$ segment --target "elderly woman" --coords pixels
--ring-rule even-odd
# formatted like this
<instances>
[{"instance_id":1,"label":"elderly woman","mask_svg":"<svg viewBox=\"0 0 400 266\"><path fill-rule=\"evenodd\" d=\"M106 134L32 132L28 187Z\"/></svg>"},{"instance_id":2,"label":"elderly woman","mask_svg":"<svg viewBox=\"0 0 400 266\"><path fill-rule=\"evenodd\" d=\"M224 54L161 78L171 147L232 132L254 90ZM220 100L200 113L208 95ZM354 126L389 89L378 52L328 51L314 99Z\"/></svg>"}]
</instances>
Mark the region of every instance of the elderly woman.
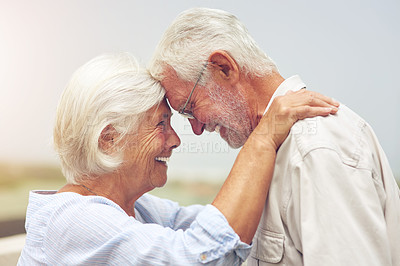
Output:
<instances>
[{"instance_id":1,"label":"elderly woman","mask_svg":"<svg viewBox=\"0 0 400 266\"><path fill-rule=\"evenodd\" d=\"M155 188L163 186L167 179L167 162L174 148L180 146L180 140L170 125L171 112L165 100L163 88L150 77L148 73L138 67L133 57L126 53L99 55L76 71L64 92L58 106L54 134L55 147L60 157L62 170L68 183L58 191L31 191L26 220L26 241L18 265L84 265L91 264L122 265L188 265L205 263L225 265L237 265L244 261L249 252L251 242L262 212L272 174L276 150L285 138L292 124L299 118L327 115L336 111L332 100L321 95L315 96L321 99L319 106L307 106L311 94L304 91L279 98L264 117L242 149L226 181L211 205L181 207L177 203L145 194ZM279 120L281 132L267 130L272 118Z\"/></svg>"}]
</instances>

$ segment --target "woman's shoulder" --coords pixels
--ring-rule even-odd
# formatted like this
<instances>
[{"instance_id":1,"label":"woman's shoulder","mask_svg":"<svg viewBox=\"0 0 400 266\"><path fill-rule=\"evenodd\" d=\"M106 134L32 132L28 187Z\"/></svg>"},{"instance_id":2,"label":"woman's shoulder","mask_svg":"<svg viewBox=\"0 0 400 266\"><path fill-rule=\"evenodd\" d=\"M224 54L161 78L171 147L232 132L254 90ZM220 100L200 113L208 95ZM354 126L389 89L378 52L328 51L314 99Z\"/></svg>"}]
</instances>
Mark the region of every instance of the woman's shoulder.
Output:
<instances>
[{"instance_id":1,"label":"woman's shoulder","mask_svg":"<svg viewBox=\"0 0 400 266\"><path fill-rule=\"evenodd\" d=\"M56 191L30 191L28 210L31 206L32 211L37 210L43 210L59 212L65 210L69 210L71 211L82 208L89 209L95 208L94 209L100 208L109 209L115 209L123 213L125 212L117 204L110 200L104 197L98 196L83 196L77 193L71 192L56 193Z\"/></svg>"},{"instance_id":2,"label":"woman's shoulder","mask_svg":"<svg viewBox=\"0 0 400 266\"><path fill-rule=\"evenodd\" d=\"M68 216L75 219L87 219L89 218L93 220L100 219L109 219L117 217L120 219L123 217L127 218L129 217L125 212L119 205L108 199L104 197L98 196L83 196L76 193L70 192L65 192L57 195L58 197L55 201L57 205L54 211L54 216Z\"/></svg>"},{"instance_id":3,"label":"woman's shoulder","mask_svg":"<svg viewBox=\"0 0 400 266\"><path fill-rule=\"evenodd\" d=\"M112 220L117 220L121 221L123 218L127 219L129 217L117 204L106 198L97 196L83 196L76 193L70 192L57 193L48 191L31 191L30 196L26 219L27 223L27 231L32 227L44 226L48 230L64 230L61 228L72 228L86 221L91 221L91 223L97 223L103 220L111 221Z\"/></svg>"}]
</instances>

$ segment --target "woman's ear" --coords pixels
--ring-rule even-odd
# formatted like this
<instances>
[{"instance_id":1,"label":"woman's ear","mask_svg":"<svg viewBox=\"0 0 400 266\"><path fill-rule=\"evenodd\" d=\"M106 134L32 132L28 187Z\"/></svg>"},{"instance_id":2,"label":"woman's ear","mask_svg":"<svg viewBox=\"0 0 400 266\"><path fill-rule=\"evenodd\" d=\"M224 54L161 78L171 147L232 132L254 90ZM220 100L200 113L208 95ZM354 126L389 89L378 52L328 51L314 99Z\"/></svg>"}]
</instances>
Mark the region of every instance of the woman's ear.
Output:
<instances>
[{"instance_id":1,"label":"woman's ear","mask_svg":"<svg viewBox=\"0 0 400 266\"><path fill-rule=\"evenodd\" d=\"M234 85L239 82L240 76L240 72L239 67L235 60L225 51L221 50L213 51L209 57L209 61L211 62L211 68L212 75L215 81L220 82L227 82Z\"/></svg>"},{"instance_id":2,"label":"woman's ear","mask_svg":"<svg viewBox=\"0 0 400 266\"><path fill-rule=\"evenodd\" d=\"M107 125L102 131L99 137L98 142L99 147L103 152L107 154L111 154L115 149L115 146L118 135L118 133L115 128L111 125Z\"/></svg>"}]
</instances>

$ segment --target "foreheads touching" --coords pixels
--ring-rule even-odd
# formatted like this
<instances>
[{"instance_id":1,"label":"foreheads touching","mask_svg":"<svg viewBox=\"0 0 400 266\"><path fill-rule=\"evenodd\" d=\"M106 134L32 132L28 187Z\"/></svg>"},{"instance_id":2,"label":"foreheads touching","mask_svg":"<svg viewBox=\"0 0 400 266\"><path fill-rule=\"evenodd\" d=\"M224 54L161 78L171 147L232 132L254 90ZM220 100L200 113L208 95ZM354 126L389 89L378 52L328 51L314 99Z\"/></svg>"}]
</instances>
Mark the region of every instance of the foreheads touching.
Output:
<instances>
[{"instance_id":1,"label":"foreheads touching","mask_svg":"<svg viewBox=\"0 0 400 266\"><path fill-rule=\"evenodd\" d=\"M181 13L171 24L164 33L156 49L152 59L149 65L149 69L152 76L159 80L163 79L166 66L171 66L178 74L181 79L194 82L199 70L212 52L218 50L223 50L229 53L235 60L243 71L247 71L250 75L262 75L269 71L276 69L275 65L272 61L260 48L248 32L245 26L234 15L222 10L205 8L192 8Z\"/></svg>"}]
</instances>

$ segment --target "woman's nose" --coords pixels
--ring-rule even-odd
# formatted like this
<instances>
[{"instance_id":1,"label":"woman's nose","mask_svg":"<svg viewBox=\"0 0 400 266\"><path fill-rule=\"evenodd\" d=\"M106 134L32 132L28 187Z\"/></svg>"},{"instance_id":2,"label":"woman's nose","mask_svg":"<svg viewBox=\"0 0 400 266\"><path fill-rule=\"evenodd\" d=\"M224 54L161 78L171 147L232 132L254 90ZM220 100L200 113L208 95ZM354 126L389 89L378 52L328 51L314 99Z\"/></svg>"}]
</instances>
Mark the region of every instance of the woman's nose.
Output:
<instances>
[{"instance_id":1,"label":"woman's nose","mask_svg":"<svg viewBox=\"0 0 400 266\"><path fill-rule=\"evenodd\" d=\"M179 137L176 133L174 129L171 126L170 134L168 134L167 144L168 146L171 150L176 148L181 145L181 141Z\"/></svg>"},{"instance_id":2,"label":"woman's nose","mask_svg":"<svg viewBox=\"0 0 400 266\"><path fill-rule=\"evenodd\" d=\"M204 123L199 122L197 119L188 119L191 125L193 133L197 135L201 135L203 133L204 129Z\"/></svg>"}]
</instances>

